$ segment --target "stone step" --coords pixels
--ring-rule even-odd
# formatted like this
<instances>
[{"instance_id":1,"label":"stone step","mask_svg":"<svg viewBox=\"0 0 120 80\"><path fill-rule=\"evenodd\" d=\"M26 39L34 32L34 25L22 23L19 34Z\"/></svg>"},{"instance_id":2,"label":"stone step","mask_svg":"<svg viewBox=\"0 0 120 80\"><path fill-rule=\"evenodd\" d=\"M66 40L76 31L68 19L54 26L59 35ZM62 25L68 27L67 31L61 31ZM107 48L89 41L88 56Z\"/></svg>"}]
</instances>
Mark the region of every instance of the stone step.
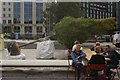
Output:
<instances>
[{"instance_id":1,"label":"stone step","mask_svg":"<svg viewBox=\"0 0 120 80\"><path fill-rule=\"evenodd\" d=\"M68 71L70 72L64 71L36 71L32 70L26 71L14 70L16 71L3 71L2 74L2 80L74 80L75 79L74 72L75 71ZM81 77L81 79L79 80L84 80L88 77ZM114 80L119 80L117 76L116 76Z\"/></svg>"}]
</instances>

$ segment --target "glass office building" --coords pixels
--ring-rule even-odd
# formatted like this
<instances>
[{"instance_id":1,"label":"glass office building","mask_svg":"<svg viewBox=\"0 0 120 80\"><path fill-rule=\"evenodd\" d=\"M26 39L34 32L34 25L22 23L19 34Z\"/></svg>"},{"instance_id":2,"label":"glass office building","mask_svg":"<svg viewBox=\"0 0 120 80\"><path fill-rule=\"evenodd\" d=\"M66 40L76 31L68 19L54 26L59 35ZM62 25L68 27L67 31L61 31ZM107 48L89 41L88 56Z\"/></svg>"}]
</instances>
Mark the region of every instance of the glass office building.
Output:
<instances>
[{"instance_id":1,"label":"glass office building","mask_svg":"<svg viewBox=\"0 0 120 80\"><path fill-rule=\"evenodd\" d=\"M116 30L119 31L120 31L120 14L119 16L120 12L120 2L81 2L80 5L80 9L85 13L84 16L86 18L90 17L91 18L101 19L102 18L115 17L116 19L116 23L115 27L116 25Z\"/></svg>"},{"instance_id":2,"label":"glass office building","mask_svg":"<svg viewBox=\"0 0 120 80\"><path fill-rule=\"evenodd\" d=\"M88 18L89 17L98 19L103 18L111 17L114 16L113 14L113 10L112 6L113 8L113 3L111 2L81 2L81 7L80 7L83 12L85 13L84 16L84 17Z\"/></svg>"},{"instance_id":3,"label":"glass office building","mask_svg":"<svg viewBox=\"0 0 120 80\"><path fill-rule=\"evenodd\" d=\"M120 31L120 1L116 3L116 20L117 22L116 26L116 30Z\"/></svg>"},{"instance_id":4,"label":"glass office building","mask_svg":"<svg viewBox=\"0 0 120 80\"><path fill-rule=\"evenodd\" d=\"M43 17L43 13L45 6L44 4L46 3L34 2L2 2L2 23L4 26L4 31L2 32L10 33L11 33L11 32L20 34L21 37L26 37L26 34L28 38L28 35L34 37L39 36L37 37L41 37L45 32L45 27L42 21Z\"/></svg>"}]
</instances>

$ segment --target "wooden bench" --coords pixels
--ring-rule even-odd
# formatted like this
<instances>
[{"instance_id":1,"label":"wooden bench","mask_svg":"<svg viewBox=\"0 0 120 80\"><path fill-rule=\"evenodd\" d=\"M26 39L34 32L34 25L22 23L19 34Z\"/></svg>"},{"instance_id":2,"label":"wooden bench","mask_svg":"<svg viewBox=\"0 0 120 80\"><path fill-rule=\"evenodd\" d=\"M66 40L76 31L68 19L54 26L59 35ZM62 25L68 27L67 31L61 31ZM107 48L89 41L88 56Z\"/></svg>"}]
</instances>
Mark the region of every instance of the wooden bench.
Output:
<instances>
[{"instance_id":1,"label":"wooden bench","mask_svg":"<svg viewBox=\"0 0 120 80\"><path fill-rule=\"evenodd\" d=\"M1 67L68 67L69 65L68 64L68 60L2 60L1 63Z\"/></svg>"}]
</instances>

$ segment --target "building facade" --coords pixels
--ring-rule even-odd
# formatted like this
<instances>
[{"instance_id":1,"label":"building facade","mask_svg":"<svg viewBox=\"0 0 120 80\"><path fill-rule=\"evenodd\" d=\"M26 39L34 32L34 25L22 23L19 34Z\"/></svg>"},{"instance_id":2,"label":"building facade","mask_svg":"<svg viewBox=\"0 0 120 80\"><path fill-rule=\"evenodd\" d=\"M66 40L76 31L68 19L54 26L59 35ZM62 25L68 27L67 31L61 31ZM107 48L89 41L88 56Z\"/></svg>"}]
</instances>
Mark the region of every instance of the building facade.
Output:
<instances>
[{"instance_id":1,"label":"building facade","mask_svg":"<svg viewBox=\"0 0 120 80\"><path fill-rule=\"evenodd\" d=\"M116 31L120 31L120 14L119 16L120 12L120 1L118 2L112 2L108 1L110 2L81 2L80 5L80 9L85 13L84 16L86 18L90 17L91 18L101 19L102 18L115 17L116 23L115 27L116 25Z\"/></svg>"},{"instance_id":2,"label":"building facade","mask_svg":"<svg viewBox=\"0 0 120 80\"><path fill-rule=\"evenodd\" d=\"M116 14L113 14L113 3L111 2L82 2L81 5L81 10L85 13L84 16L86 18L87 18L89 17L98 19L103 18L112 17Z\"/></svg>"},{"instance_id":3,"label":"building facade","mask_svg":"<svg viewBox=\"0 0 120 80\"><path fill-rule=\"evenodd\" d=\"M9 33L20 34L20 37L34 37L32 38L38 37L42 37L43 34L45 34L45 27L43 21L43 12L45 9L45 3L35 2L2 2L2 19L1 23L3 24L3 32L5 33Z\"/></svg>"},{"instance_id":4,"label":"building facade","mask_svg":"<svg viewBox=\"0 0 120 80\"><path fill-rule=\"evenodd\" d=\"M120 1L118 2L116 2L116 22L117 20L116 26L116 30L119 31L120 31Z\"/></svg>"},{"instance_id":5,"label":"building facade","mask_svg":"<svg viewBox=\"0 0 120 80\"><path fill-rule=\"evenodd\" d=\"M2 8L0 8L0 35L2 32ZM2 7L1 2L0 3L0 7Z\"/></svg>"}]
</instances>

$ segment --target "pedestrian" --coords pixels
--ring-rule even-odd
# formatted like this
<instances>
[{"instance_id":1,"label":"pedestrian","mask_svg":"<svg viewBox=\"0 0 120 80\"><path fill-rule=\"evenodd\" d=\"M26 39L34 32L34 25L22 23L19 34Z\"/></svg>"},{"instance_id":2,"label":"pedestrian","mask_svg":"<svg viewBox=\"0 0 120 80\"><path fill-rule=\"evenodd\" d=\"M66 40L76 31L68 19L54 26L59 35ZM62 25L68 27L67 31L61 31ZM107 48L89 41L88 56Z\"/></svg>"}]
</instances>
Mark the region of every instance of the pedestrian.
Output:
<instances>
[{"instance_id":1,"label":"pedestrian","mask_svg":"<svg viewBox=\"0 0 120 80\"><path fill-rule=\"evenodd\" d=\"M80 43L77 39L74 43L73 48L72 46L72 51L75 51L76 47L77 44L81 44ZM81 51L83 49L81 46Z\"/></svg>"},{"instance_id":2,"label":"pedestrian","mask_svg":"<svg viewBox=\"0 0 120 80\"><path fill-rule=\"evenodd\" d=\"M120 47L120 33L119 32L115 32L117 33L113 35L113 43L116 47Z\"/></svg>"},{"instance_id":3,"label":"pedestrian","mask_svg":"<svg viewBox=\"0 0 120 80\"><path fill-rule=\"evenodd\" d=\"M15 41L10 41L12 42L8 42L7 45L7 49L9 54L7 56L8 59L25 59L25 55L23 53L22 54L17 42Z\"/></svg>"},{"instance_id":4,"label":"pedestrian","mask_svg":"<svg viewBox=\"0 0 120 80\"><path fill-rule=\"evenodd\" d=\"M96 42L95 45L91 48L91 52L92 51L96 50L94 49L97 45L98 46L101 48L101 54L103 52L103 48L101 47L100 42Z\"/></svg>"},{"instance_id":5,"label":"pedestrian","mask_svg":"<svg viewBox=\"0 0 120 80\"><path fill-rule=\"evenodd\" d=\"M79 80L81 71L82 71L83 67L82 61L84 57L85 59L86 55L84 51L80 49L81 47L81 45L80 44L76 44L76 48L75 49L71 54L72 60L72 64L74 68L75 66L75 74L77 74L77 80Z\"/></svg>"},{"instance_id":6,"label":"pedestrian","mask_svg":"<svg viewBox=\"0 0 120 80\"><path fill-rule=\"evenodd\" d=\"M109 69L116 68L117 68L117 66L119 63L119 61L115 52L116 51L109 46L111 45L106 45L105 48L105 52L104 53L105 59L107 63L107 68L106 72L108 77L108 80L110 80L112 76L112 75L110 74L115 73L113 72Z\"/></svg>"},{"instance_id":7,"label":"pedestrian","mask_svg":"<svg viewBox=\"0 0 120 80\"><path fill-rule=\"evenodd\" d=\"M91 60L90 58L89 64L105 64L105 59L103 55L101 55L101 47L100 46L96 46L94 49L95 53L95 55L92 55Z\"/></svg>"},{"instance_id":8,"label":"pedestrian","mask_svg":"<svg viewBox=\"0 0 120 80\"><path fill-rule=\"evenodd\" d=\"M101 55L101 50L100 46L96 46L94 49L94 50L96 54L94 56L93 54L90 60L89 59L89 64L101 64L105 65L105 59L103 55ZM91 76L97 76L103 74L103 71L101 70L94 70L96 71L92 71L90 75Z\"/></svg>"}]
</instances>

